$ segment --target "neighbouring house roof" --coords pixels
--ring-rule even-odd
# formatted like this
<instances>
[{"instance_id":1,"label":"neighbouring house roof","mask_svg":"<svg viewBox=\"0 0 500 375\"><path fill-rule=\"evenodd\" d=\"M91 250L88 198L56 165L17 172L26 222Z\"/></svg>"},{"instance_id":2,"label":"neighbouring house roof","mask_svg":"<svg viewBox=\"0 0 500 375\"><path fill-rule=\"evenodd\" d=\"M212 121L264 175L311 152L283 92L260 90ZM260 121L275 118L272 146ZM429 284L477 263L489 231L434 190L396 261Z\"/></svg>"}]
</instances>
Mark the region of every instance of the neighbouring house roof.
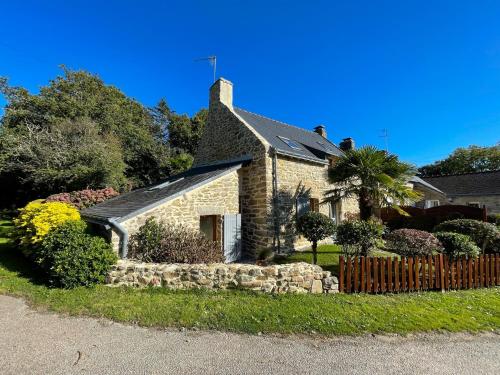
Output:
<instances>
[{"instance_id":1,"label":"neighbouring house roof","mask_svg":"<svg viewBox=\"0 0 500 375\"><path fill-rule=\"evenodd\" d=\"M445 193L433 185L425 181L421 178L417 176L415 176L411 178L409 182L420 185L427 188L435 191L441 194L446 195Z\"/></svg>"},{"instance_id":2,"label":"neighbouring house roof","mask_svg":"<svg viewBox=\"0 0 500 375\"><path fill-rule=\"evenodd\" d=\"M463 196L500 195L500 170L494 171L442 176L428 177L422 177L423 180L431 184L444 192L449 196Z\"/></svg>"},{"instance_id":3,"label":"neighbouring house roof","mask_svg":"<svg viewBox=\"0 0 500 375\"><path fill-rule=\"evenodd\" d=\"M333 143L315 132L306 130L301 128L283 123L260 115L255 114L239 108L234 108L234 111L249 125L267 141L278 153L296 157L317 162L326 163L325 156L331 155L338 156L342 156L343 152Z\"/></svg>"},{"instance_id":4,"label":"neighbouring house roof","mask_svg":"<svg viewBox=\"0 0 500 375\"><path fill-rule=\"evenodd\" d=\"M114 219L118 222L122 222L141 213L146 211L175 198L185 193L215 180L223 176L228 173L238 169L251 160L248 156L237 160L224 162L193 168L180 174L174 175L159 183L123 194L92 207L85 209L81 212L83 217L89 220L104 221L110 219Z\"/></svg>"}]
</instances>

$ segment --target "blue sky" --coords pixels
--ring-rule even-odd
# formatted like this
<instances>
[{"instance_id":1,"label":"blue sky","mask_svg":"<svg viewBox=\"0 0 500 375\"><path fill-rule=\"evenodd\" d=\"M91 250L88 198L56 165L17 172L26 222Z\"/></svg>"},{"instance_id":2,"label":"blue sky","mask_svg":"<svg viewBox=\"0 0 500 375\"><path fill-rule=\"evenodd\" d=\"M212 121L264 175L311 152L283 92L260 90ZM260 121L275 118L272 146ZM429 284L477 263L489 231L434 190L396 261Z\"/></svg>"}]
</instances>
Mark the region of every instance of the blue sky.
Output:
<instances>
[{"instance_id":1,"label":"blue sky","mask_svg":"<svg viewBox=\"0 0 500 375\"><path fill-rule=\"evenodd\" d=\"M320 123L326 125L329 138L337 143L344 137L352 136L358 145L371 144L385 148L381 129L388 129L390 151L399 154L402 159L421 165L444 157L457 147L471 145L493 145L500 140L500 2L496 1L232 1L31 1L14 2L1 0L2 32L0 42L0 75L9 77L11 84L24 86L34 93L60 72L58 65L91 71L146 105L153 105L163 96L176 111L192 114L207 104L212 75L209 63L192 61L196 58L216 54L218 59L218 75L233 81L236 106L309 129ZM0 108L6 104L0 97Z\"/></svg>"}]
</instances>

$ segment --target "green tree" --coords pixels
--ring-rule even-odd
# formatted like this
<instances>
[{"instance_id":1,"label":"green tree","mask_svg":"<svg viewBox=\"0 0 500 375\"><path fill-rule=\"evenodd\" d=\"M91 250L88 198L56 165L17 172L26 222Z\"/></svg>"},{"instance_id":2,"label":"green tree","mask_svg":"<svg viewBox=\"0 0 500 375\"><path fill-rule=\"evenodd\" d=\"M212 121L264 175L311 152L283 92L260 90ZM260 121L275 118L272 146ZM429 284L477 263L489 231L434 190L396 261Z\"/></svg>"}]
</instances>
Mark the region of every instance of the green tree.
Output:
<instances>
[{"instance_id":1,"label":"green tree","mask_svg":"<svg viewBox=\"0 0 500 375\"><path fill-rule=\"evenodd\" d=\"M374 215L374 210L378 207L390 206L402 212L399 206L420 199L420 194L416 192L407 184L409 180L415 173L415 168L410 164L399 161L397 156L375 148L370 145L359 149L346 151L329 171L330 182L336 186L328 192L328 200L337 201L341 199L354 197L358 198L361 219L367 221Z\"/></svg>"},{"instance_id":2,"label":"green tree","mask_svg":"<svg viewBox=\"0 0 500 375\"><path fill-rule=\"evenodd\" d=\"M124 172L133 187L149 184L169 175L169 160L170 152L167 145L162 142L163 134L148 109L136 101L127 97L114 86L107 85L97 76L84 71L73 71L63 67L63 75L57 77L41 88L39 94L30 94L25 88L9 86L6 79L0 79L0 91L7 99L7 106L0 124L8 131L17 133L20 137L28 136L30 129L37 131L51 131L52 126L69 121L78 122L82 119L88 119L97 125L99 135L115 137L119 141L126 167Z\"/></svg>"},{"instance_id":3,"label":"green tree","mask_svg":"<svg viewBox=\"0 0 500 375\"><path fill-rule=\"evenodd\" d=\"M169 143L171 147L193 155L196 153L199 142L203 133L206 121L208 117L208 110L203 109L190 118L186 115L170 114L168 128L168 135Z\"/></svg>"},{"instance_id":4,"label":"green tree","mask_svg":"<svg viewBox=\"0 0 500 375\"><path fill-rule=\"evenodd\" d=\"M317 264L317 246L318 242L334 234L335 230L335 226L332 220L327 216L317 212L310 211L300 217L297 223L297 229L299 233L303 235L306 239L312 243L313 264Z\"/></svg>"},{"instance_id":5,"label":"green tree","mask_svg":"<svg viewBox=\"0 0 500 375\"><path fill-rule=\"evenodd\" d=\"M489 147L470 146L466 148L458 148L449 156L446 159L438 161L432 164L423 166L419 168L419 173L425 176L445 175L454 174L458 174L496 170L500 169L500 144Z\"/></svg>"},{"instance_id":6,"label":"green tree","mask_svg":"<svg viewBox=\"0 0 500 375\"><path fill-rule=\"evenodd\" d=\"M4 204L15 203L22 204L29 200L50 195L62 191L69 191L85 188L103 188L109 186L122 190L127 186L127 180L124 173L126 166L124 162L119 140L112 134L99 134L98 126L92 121L88 119L67 120L42 128L30 124L19 125L15 128L5 128L1 130L0 141L0 182L3 192L1 199L4 200Z\"/></svg>"}]
</instances>

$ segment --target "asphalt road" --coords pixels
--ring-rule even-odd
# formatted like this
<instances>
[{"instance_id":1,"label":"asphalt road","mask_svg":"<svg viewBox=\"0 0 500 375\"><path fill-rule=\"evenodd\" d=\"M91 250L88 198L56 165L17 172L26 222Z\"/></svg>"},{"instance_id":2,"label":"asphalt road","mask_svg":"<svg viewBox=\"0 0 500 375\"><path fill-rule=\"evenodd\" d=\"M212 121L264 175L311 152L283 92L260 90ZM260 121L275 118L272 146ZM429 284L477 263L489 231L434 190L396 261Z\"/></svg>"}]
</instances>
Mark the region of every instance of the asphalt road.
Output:
<instances>
[{"instance_id":1,"label":"asphalt road","mask_svg":"<svg viewBox=\"0 0 500 375\"><path fill-rule=\"evenodd\" d=\"M500 374L500 335L493 333L477 335L461 334L457 335L433 334L406 337L386 336L324 339L301 337L250 336L225 333L148 329L88 318L74 318L33 311L22 300L0 295L0 374L227 374Z\"/></svg>"}]
</instances>

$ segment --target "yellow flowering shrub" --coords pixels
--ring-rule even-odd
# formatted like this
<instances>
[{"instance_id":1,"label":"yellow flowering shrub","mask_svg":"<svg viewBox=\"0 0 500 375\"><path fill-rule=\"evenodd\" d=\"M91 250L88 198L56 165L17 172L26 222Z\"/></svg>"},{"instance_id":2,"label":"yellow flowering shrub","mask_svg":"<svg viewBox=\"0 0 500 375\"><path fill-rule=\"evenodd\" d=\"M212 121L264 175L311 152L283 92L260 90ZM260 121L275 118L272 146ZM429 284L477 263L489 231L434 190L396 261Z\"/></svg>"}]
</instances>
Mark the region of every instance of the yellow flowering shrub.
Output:
<instances>
[{"instance_id":1,"label":"yellow flowering shrub","mask_svg":"<svg viewBox=\"0 0 500 375\"><path fill-rule=\"evenodd\" d=\"M27 204L24 208L20 209L20 213L14 221L18 237L22 244L31 245L41 242L46 235L53 229L70 220L81 220L80 215L78 210L74 207L66 203L60 202L51 202L43 203L43 200L36 200Z\"/></svg>"}]
</instances>

